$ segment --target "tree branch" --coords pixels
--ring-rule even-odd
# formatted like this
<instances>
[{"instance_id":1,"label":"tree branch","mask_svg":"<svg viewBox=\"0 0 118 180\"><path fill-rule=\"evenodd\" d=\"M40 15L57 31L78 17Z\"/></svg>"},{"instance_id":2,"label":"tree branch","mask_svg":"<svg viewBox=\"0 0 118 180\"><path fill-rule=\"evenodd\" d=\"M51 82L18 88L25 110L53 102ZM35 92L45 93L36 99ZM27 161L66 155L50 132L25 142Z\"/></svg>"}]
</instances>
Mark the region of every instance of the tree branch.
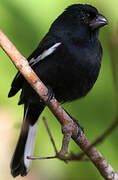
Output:
<instances>
[{"instance_id":1,"label":"tree branch","mask_svg":"<svg viewBox=\"0 0 118 180\"><path fill-rule=\"evenodd\" d=\"M78 128L76 124L64 110L54 97L48 104L49 109L51 110L61 124L66 127L66 131L72 133L72 138L88 156L97 168L101 174L105 179L112 180L118 180L118 175L114 170L107 162L100 153L101 152L97 151L95 147L91 147L88 151L88 149L91 145L91 144L86 137L85 137L83 133L81 137L79 140L77 136ZM28 62L18 51L8 39L2 31L0 31L0 45L7 54L11 59L13 63L14 63L16 67L26 79L39 95L44 102L46 102L48 99L48 90L31 68L28 63Z\"/></svg>"}]
</instances>

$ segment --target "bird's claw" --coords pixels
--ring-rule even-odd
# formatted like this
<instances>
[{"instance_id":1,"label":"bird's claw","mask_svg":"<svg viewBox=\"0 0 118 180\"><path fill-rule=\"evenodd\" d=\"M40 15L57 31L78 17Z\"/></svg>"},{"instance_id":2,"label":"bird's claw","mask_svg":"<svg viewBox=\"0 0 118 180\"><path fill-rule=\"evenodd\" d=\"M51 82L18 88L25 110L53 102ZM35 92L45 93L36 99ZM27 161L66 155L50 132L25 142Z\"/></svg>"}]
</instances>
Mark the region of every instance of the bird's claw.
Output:
<instances>
[{"instance_id":1,"label":"bird's claw","mask_svg":"<svg viewBox=\"0 0 118 180\"><path fill-rule=\"evenodd\" d=\"M48 98L45 103L48 104L49 104L49 103L54 97L55 96L51 87L49 86L47 86L48 90L48 93L44 96L48 96Z\"/></svg>"},{"instance_id":2,"label":"bird's claw","mask_svg":"<svg viewBox=\"0 0 118 180\"><path fill-rule=\"evenodd\" d=\"M76 124L78 128L77 137L78 137L77 140L80 140L81 137L83 133L84 135L84 128L81 126L80 125L76 119L72 118Z\"/></svg>"},{"instance_id":3,"label":"bird's claw","mask_svg":"<svg viewBox=\"0 0 118 180\"><path fill-rule=\"evenodd\" d=\"M80 140L81 137L84 133L84 128L79 125L78 124L78 127L77 138L78 136L77 140Z\"/></svg>"}]
</instances>

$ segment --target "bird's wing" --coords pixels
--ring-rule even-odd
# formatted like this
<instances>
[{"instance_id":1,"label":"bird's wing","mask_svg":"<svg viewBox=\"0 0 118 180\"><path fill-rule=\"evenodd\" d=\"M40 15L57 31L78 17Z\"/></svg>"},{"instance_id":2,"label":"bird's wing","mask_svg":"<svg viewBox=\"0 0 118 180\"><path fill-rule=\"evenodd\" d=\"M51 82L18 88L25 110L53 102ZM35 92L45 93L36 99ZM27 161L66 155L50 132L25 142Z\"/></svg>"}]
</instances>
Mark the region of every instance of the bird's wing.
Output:
<instances>
[{"instance_id":1,"label":"bird's wing","mask_svg":"<svg viewBox=\"0 0 118 180\"><path fill-rule=\"evenodd\" d=\"M57 48L61 45L61 42L56 38L47 34L44 38L40 43L38 47L34 51L28 58L29 65L33 68L34 64L35 65L46 58L48 56L55 52ZM15 95L22 87L24 80L24 78L20 72L18 72L15 77L13 81L12 80L11 88L9 92L8 97L11 97Z\"/></svg>"}]
</instances>

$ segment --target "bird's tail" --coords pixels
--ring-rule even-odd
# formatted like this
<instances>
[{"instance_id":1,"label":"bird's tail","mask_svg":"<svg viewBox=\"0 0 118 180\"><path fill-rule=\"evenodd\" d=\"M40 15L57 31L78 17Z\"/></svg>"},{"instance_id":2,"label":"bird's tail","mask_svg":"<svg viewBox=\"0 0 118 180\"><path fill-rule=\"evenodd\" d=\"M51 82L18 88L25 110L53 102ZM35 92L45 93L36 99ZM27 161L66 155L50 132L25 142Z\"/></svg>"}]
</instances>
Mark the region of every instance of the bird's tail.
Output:
<instances>
[{"instance_id":1,"label":"bird's tail","mask_svg":"<svg viewBox=\"0 0 118 180\"><path fill-rule=\"evenodd\" d=\"M25 105L24 112L24 118L20 135L18 142L16 146L16 148L12 158L10 168L11 166L11 173L13 177L15 177L19 175L24 176L26 175L29 169L31 164L31 160L27 159L27 156L31 156L32 155L35 141L35 138L38 126L38 118L44 107L43 106L39 107L38 107L34 105Z\"/></svg>"}]
</instances>

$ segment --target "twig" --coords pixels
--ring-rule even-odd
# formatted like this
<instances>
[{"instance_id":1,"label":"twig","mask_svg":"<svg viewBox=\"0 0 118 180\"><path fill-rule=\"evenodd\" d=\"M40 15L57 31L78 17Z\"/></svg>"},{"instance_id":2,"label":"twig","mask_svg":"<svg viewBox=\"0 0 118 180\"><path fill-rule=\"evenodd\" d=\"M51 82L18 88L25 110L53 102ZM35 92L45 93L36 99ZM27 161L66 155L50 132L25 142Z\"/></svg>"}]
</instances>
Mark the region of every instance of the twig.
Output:
<instances>
[{"instance_id":1,"label":"twig","mask_svg":"<svg viewBox=\"0 0 118 180\"><path fill-rule=\"evenodd\" d=\"M118 115L115 120L105 132L96 139L95 140L88 149L87 151L92 147L97 145L101 143L102 141L106 139L106 137L108 137L118 126ZM70 159L67 160L81 160L85 154L85 152L82 152L77 155L73 154L72 155L72 159L70 155Z\"/></svg>"},{"instance_id":2,"label":"twig","mask_svg":"<svg viewBox=\"0 0 118 180\"><path fill-rule=\"evenodd\" d=\"M78 162L78 159L75 159L75 155L73 154L70 155L72 156L60 156L60 154L58 154L54 156L38 157L40 156L27 156L27 159L33 160L37 160L48 159L56 159L57 158L65 162L66 163L71 160L77 160ZM89 159L84 157L83 158L82 156L81 161L89 161Z\"/></svg>"},{"instance_id":3,"label":"twig","mask_svg":"<svg viewBox=\"0 0 118 180\"><path fill-rule=\"evenodd\" d=\"M47 159L53 159L57 158L57 156L53 156L41 157L36 156L36 157L31 156L27 156L27 159L34 160L40 160L44 159L42 160Z\"/></svg>"},{"instance_id":4,"label":"twig","mask_svg":"<svg viewBox=\"0 0 118 180\"><path fill-rule=\"evenodd\" d=\"M56 155L58 152L58 151L55 144L53 137L49 128L48 125L47 121L45 117L43 117L43 120L49 135L51 141L54 148Z\"/></svg>"},{"instance_id":5,"label":"twig","mask_svg":"<svg viewBox=\"0 0 118 180\"><path fill-rule=\"evenodd\" d=\"M78 128L75 122L73 122L73 121L63 109L60 104L59 104L55 98L54 98L49 102L48 106L53 113L61 124L65 126L68 133L69 131L72 133L72 137L73 139L88 156L97 168L101 174L105 179L112 180L118 180L118 175L114 170L107 162L100 153L101 152L97 151L95 147L93 147L87 151L86 151L91 145L91 144L86 137L85 137L83 133L79 141L77 135ZM8 55L17 68L22 74L26 79L39 95L44 102L46 102L47 101L49 97L48 96L44 96L48 94L48 90L38 77L33 71L29 65L27 61L18 51L8 39L1 30L0 32L0 45Z\"/></svg>"},{"instance_id":6,"label":"twig","mask_svg":"<svg viewBox=\"0 0 118 180\"><path fill-rule=\"evenodd\" d=\"M118 124L118 115L115 120L107 130L100 136L92 143L93 145L94 146L99 144L100 143L107 137L117 128Z\"/></svg>"},{"instance_id":7,"label":"twig","mask_svg":"<svg viewBox=\"0 0 118 180\"><path fill-rule=\"evenodd\" d=\"M67 160L64 159L66 158L65 155L67 152L70 139L72 134L68 133L70 134L67 133L67 135L65 132L64 137L62 143L62 147L60 152L58 152L58 151L55 144L54 140L48 125L47 120L44 116L43 119L43 120L49 135L51 141L55 151L56 155L55 156L47 157L37 157L39 159L50 159L56 157L54 158L58 158L62 160L66 163L67 163ZM36 159L36 157L33 157L34 158Z\"/></svg>"}]
</instances>

